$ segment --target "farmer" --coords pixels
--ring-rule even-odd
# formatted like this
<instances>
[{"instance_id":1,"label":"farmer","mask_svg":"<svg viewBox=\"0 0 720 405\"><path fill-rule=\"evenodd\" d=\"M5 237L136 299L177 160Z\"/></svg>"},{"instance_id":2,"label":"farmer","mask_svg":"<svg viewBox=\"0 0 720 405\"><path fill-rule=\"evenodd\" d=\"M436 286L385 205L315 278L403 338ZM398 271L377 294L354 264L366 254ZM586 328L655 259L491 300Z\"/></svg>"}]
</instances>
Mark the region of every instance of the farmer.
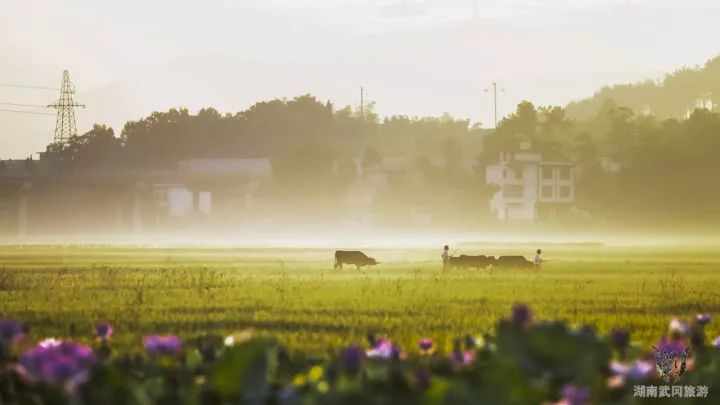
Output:
<instances>
[{"instance_id":1,"label":"farmer","mask_svg":"<svg viewBox=\"0 0 720 405\"><path fill-rule=\"evenodd\" d=\"M543 261L541 257L542 252L539 248L536 252L533 263L536 269L539 270Z\"/></svg>"},{"instance_id":2,"label":"farmer","mask_svg":"<svg viewBox=\"0 0 720 405\"><path fill-rule=\"evenodd\" d=\"M441 256L443 261L443 268L444 270L447 269L449 261L449 246L447 245L445 245Z\"/></svg>"}]
</instances>

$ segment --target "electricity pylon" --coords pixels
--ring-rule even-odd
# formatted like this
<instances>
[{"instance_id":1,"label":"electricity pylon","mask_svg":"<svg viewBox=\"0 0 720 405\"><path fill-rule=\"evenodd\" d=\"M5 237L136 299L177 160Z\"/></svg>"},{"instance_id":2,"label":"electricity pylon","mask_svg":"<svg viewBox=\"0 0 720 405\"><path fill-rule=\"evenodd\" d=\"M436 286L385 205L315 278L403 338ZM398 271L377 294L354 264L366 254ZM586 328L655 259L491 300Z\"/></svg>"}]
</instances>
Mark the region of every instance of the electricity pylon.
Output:
<instances>
[{"instance_id":1,"label":"electricity pylon","mask_svg":"<svg viewBox=\"0 0 720 405\"><path fill-rule=\"evenodd\" d=\"M85 105L77 103L74 99L75 90L74 85L70 82L68 70L64 70L62 84L60 90L60 97L55 103L48 105L48 107L57 109L56 124L54 139L54 143L63 145L68 142L70 138L77 135L75 115L75 107L80 107L85 108Z\"/></svg>"}]
</instances>

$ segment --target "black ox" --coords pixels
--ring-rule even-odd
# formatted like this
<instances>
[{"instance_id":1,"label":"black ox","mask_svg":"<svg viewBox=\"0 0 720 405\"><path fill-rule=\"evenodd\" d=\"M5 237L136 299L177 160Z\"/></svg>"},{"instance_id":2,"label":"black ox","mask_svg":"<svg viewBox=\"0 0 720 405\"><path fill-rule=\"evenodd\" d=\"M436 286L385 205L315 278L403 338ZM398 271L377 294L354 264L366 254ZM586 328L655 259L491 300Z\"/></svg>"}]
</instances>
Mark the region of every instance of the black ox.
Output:
<instances>
[{"instance_id":1,"label":"black ox","mask_svg":"<svg viewBox=\"0 0 720 405\"><path fill-rule=\"evenodd\" d=\"M450 256L448 266L455 269L460 268L486 268L491 265L495 270L496 268L505 269L514 268L529 269L535 267L533 262L528 260L522 256L501 256L497 258L493 256L487 256L483 255L475 256L462 255L455 257L451 257Z\"/></svg>"},{"instance_id":2,"label":"black ox","mask_svg":"<svg viewBox=\"0 0 720 405\"><path fill-rule=\"evenodd\" d=\"M495 262L493 266L495 268L518 268L529 269L535 267L533 262L528 260L522 256L500 256Z\"/></svg>"},{"instance_id":3,"label":"black ox","mask_svg":"<svg viewBox=\"0 0 720 405\"><path fill-rule=\"evenodd\" d=\"M370 266L380 264L374 258L370 258L360 251L335 251L335 260L334 269L342 269L343 264L355 265L357 269L366 266Z\"/></svg>"},{"instance_id":4,"label":"black ox","mask_svg":"<svg viewBox=\"0 0 720 405\"><path fill-rule=\"evenodd\" d=\"M482 255L476 256L463 255L455 257L456 256L450 257L448 263L449 267L456 269L459 268L486 268L491 265L495 265L494 264L496 260L494 256L488 256Z\"/></svg>"}]
</instances>

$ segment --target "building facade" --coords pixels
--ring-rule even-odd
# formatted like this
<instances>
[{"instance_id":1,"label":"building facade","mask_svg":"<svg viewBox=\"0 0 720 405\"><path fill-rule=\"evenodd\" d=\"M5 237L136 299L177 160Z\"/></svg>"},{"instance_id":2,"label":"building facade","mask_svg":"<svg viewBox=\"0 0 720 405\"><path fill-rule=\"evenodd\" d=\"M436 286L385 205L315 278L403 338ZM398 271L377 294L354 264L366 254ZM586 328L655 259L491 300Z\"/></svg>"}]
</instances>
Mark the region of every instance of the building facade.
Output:
<instances>
[{"instance_id":1,"label":"building facade","mask_svg":"<svg viewBox=\"0 0 720 405\"><path fill-rule=\"evenodd\" d=\"M552 221L560 218L574 204L575 190L575 177L573 164L565 159L544 157L542 153L532 150L529 144L523 144L518 151L500 153L497 161L486 166L486 184L498 186L499 190L495 194L490 201L490 209L499 221Z\"/></svg>"}]
</instances>

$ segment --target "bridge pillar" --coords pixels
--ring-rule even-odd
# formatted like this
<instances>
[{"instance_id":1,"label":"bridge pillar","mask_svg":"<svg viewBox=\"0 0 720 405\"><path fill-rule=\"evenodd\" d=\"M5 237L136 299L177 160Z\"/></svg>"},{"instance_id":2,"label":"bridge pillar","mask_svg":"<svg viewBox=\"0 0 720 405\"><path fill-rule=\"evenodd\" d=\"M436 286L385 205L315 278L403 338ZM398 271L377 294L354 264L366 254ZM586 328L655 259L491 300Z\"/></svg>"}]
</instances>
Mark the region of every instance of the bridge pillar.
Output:
<instances>
[{"instance_id":1,"label":"bridge pillar","mask_svg":"<svg viewBox=\"0 0 720 405\"><path fill-rule=\"evenodd\" d=\"M116 202L115 205L114 213L115 221L114 220L115 224L116 231L120 232L121 231L123 230L123 206L122 202Z\"/></svg>"},{"instance_id":2,"label":"bridge pillar","mask_svg":"<svg viewBox=\"0 0 720 405\"><path fill-rule=\"evenodd\" d=\"M191 215L196 216L199 214L200 210L200 190L196 188L190 188L190 190L192 197Z\"/></svg>"},{"instance_id":3,"label":"bridge pillar","mask_svg":"<svg viewBox=\"0 0 720 405\"><path fill-rule=\"evenodd\" d=\"M142 218L143 206L143 195L146 188L145 183L140 182L136 184L134 192L133 207L132 217L133 227L134 232L139 233L143 232L143 222Z\"/></svg>"}]
</instances>

